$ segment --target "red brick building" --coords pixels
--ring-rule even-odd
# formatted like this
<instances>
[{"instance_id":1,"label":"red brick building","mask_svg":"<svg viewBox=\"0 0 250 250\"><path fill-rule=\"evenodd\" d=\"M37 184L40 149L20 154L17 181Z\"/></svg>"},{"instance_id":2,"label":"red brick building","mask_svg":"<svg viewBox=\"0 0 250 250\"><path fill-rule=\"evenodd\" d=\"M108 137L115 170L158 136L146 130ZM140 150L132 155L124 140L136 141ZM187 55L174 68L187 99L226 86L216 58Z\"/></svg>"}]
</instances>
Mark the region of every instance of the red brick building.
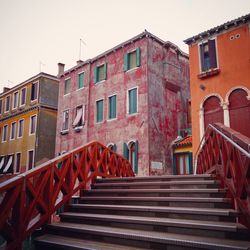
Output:
<instances>
[{"instance_id":1,"label":"red brick building","mask_svg":"<svg viewBox=\"0 0 250 250\"><path fill-rule=\"evenodd\" d=\"M92 59L83 62L78 61L76 66L64 72L64 65L59 63L59 97L56 145L56 155L60 154L93 140L97 140L110 147L117 152L126 157L132 162L135 172L141 175L168 173L172 172L171 142L177 137L178 129L183 129L187 127L187 101L189 97L189 73L188 56L175 45L169 42L165 42L146 31Z\"/></svg>"}]
</instances>

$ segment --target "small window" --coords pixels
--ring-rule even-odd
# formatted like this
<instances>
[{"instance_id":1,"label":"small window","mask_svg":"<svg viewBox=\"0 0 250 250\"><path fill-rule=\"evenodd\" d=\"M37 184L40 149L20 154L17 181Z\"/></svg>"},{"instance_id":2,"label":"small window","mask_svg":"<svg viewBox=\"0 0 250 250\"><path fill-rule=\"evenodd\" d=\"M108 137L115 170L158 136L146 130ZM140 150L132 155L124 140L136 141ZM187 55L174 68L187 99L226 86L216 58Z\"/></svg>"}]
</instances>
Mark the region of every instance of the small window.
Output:
<instances>
[{"instance_id":1,"label":"small window","mask_svg":"<svg viewBox=\"0 0 250 250\"><path fill-rule=\"evenodd\" d=\"M78 89L80 89L84 87L84 72L80 73L78 75Z\"/></svg>"},{"instance_id":2,"label":"small window","mask_svg":"<svg viewBox=\"0 0 250 250\"><path fill-rule=\"evenodd\" d=\"M16 153L15 168L15 172L18 173L20 172L21 162L21 153Z\"/></svg>"},{"instance_id":3,"label":"small window","mask_svg":"<svg viewBox=\"0 0 250 250\"><path fill-rule=\"evenodd\" d=\"M0 174L4 173L3 172L4 167L5 159L6 156L2 155L0 157Z\"/></svg>"},{"instance_id":4,"label":"small window","mask_svg":"<svg viewBox=\"0 0 250 250\"><path fill-rule=\"evenodd\" d=\"M34 150L30 150L29 152L28 150L28 157L27 161L28 159L28 165L27 163L28 167L28 170L32 169L34 166Z\"/></svg>"},{"instance_id":5,"label":"small window","mask_svg":"<svg viewBox=\"0 0 250 250\"><path fill-rule=\"evenodd\" d=\"M64 112L63 110L63 120L62 127L62 131L70 129L69 128L69 110L65 110Z\"/></svg>"},{"instance_id":6,"label":"small window","mask_svg":"<svg viewBox=\"0 0 250 250\"><path fill-rule=\"evenodd\" d=\"M139 173L138 172L138 141L132 141L128 143L128 146L125 142L124 144L123 153L124 158L125 158L130 161L132 167L135 174Z\"/></svg>"},{"instance_id":7,"label":"small window","mask_svg":"<svg viewBox=\"0 0 250 250\"><path fill-rule=\"evenodd\" d=\"M7 141L8 133L8 125L6 125L3 127L2 134L2 142L6 142Z\"/></svg>"},{"instance_id":8,"label":"small window","mask_svg":"<svg viewBox=\"0 0 250 250\"><path fill-rule=\"evenodd\" d=\"M33 101L37 100L38 96L38 82L34 82L36 83L32 83L31 90L31 101Z\"/></svg>"},{"instance_id":9,"label":"small window","mask_svg":"<svg viewBox=\"0 0 250 250\"><path fill-rule=\"evenodd\" d=\"M36 130L36 127L37 117L38 116L34 115L30 117L30 128L29 132L30 130L30 135L33 134L35 134Z\"/></svg>"},{"instance_id":10,"label":"small window","mask_svg":"<svg viewBox=\"0 0 250 250\"><path fill-rule=\"evenodd\" d=\"M71 79L69 78L65 80L64 83L64 95L69 94L70 93L71 83Z\"/></svg>"},{"instance_id":11,"label":"small window","mask_svg":"<svg viewBox=\"0 0 250 250\"><path fill-rule=\"evenodd\" d=\"M203 42L200 46L200 53L201 69L203 72L208 70L217 68L217 64L216 49L215 41L214 39L212 40L208 40L208 42L204 43Z\"/></svg>"},{"instance_id":12,"label":"small window","mask_svg":"<svg viewBox=\"0 0 250 250\"><path fill-rule=\"evenodd\" d=\"M2 115L2 113L3 101L4 100L0 99L0 115Z\"/></svg>"},{"instance_id":13,"label":"small window","mask_svg":"<svg viewBox=\"0 0 250 250\"><path fill-rule=\"evenodd\" d=\"M10 96L7 96L5 102L5 112L9 112L10 108Z\"/></svg>"},{"instance_id":14,"label":"small window","mask_svg":"<svg viewBox=\"0 0 250 250\"><path fill-rule=\"evenodd\" d=\"M112 95L114 96L109 97L109 105L108 103L109 107L108 107L109 109L108 118L111 119L117 118L116 117L116 95Z\"/></svg>"},{"instance_id":15,"label":"small window","mask_svg":"<svg viewBox=\"0 0 250 250\"><path fill-rule=\"evenodd\" d=\"M137 88L135 88L128 91L128 113L130 114L137 113Z\"/></svg>"},{"instance_id":16,"label":"small window","mask_svg":"<svg viewBox=\"0 0 250 250\"><path fill-rule=\"evenodd\" d=\"M14 154L10 155L7 155L5 158L5 162L4 166L3 171L4 174L13 173L14 167Z\"/></svg>"},{"instance_id":17,"label":"small window","mask_svg":"<svg viewBox=\"0 0 250 250\"><path fill-rule=\"evenodd\" d=\"M21 106L25 105L26 101L26 88L23 88L21 91L20 106Z\"/></svg>"},{"instance_id":18,"label":"small window","mask_svg":"<svg viewBox=\"0 0 250 250\"><path fill-rule=\"evenodd\" d=\"M102 100L100 100L96 102L96 120L97 124L98 122L102 122L103 120L103 105L104 101Z\"/></svg>"},{"instance_id":19,"label":"small window","mask_svg":"<svg viewBox=\"0 0 250 250\"><path fill-rule=\"evenodd\" d=\"M137 48L136 50L125 54L124 59L124 71L126 71L140 66L140 48Z\"/></svg>"},{"instance_id":20,"label":"small window","mask_svg":"<svg viewBox=\"0 0 250 250\"><path fill-rule=\"evenodd\" d=\"M94 82L96 83L107 79L107 63L104 64L96 67L95 66L94 75Z\"/></svg>"},{"instance_id":21,"label":"small window","mask_svg":"<svg viewBox=\"0 0 250 250\"><path fill-rule=\"evenodd\" d=\"M16 109L18 105L19 92L15 92L13 95L13 98L12 109Z\"/></svg>"},{"instance_id":22,"label":"small window","mask_svg":"<svg viewBox=\"0 0 250 250\"><path fill-rule=\"evenodd\" d=\"M16 122L13 122L11 125L10 140L14 140L16 136Z\"/></svg>"},{"instance_id":23,"label":"small window","mask_svg":"<svg viewBox=\"0 0 250 250\"><path fill-rule=\"evenodd\" d=\"M23 136L24 126L24 119L20 120L18 122L18 136L16 137L21 138Z\"/></svg>"},{"instance_id":24,"label":"small window","mask_svg":"<svg viewBox=\"0 0 250 250\"><path fill-rule=\"evenodd\" d=\"M76 109L76 113L75 118L73 123L73 127L80 127L84 125L84 110L85 112L84 106L78 106Z\"/></svg>"}]
</instances>

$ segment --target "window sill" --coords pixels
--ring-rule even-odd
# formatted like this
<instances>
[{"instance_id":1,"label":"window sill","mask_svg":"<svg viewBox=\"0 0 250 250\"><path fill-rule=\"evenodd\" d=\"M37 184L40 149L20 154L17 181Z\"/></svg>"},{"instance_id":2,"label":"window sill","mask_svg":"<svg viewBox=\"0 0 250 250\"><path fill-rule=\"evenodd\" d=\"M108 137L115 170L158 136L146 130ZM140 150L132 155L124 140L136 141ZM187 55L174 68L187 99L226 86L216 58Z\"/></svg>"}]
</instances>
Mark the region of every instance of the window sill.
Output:
<instances>
[{"instance_id":1,"label":"window sill","mask_svg":"<svg viewBox=\"0 0 250 250\"><path fill-rule=\"evenodd\" d=\"M82 130L83 126L84 125L80 126L74 127L75 132L80 132Z\"/></svg>"},{"instance_id":2,"label":"window sill","mask_svg":"<svg viewBox=\"0 0 250 250\"><path fill-rule=\"evenodd\" d=\"M94 84L96 85L100 84L106 81L106 79L99 81Z\"/></svg>"},{"instance_id":3,"label":"window sill","mask_svg":"<svg viewBox=\"0 0 250 250\"><path fill-rule=\"evenodd\" d=\"M212 76L216 75L220 73L220 71L217 67L216 69L210 69L206 71L199 74L198 73L198 78L201 79L202 79Z\"/></svg>"},{"instance_id":4,"label":"window sill","mask_svg":"<svg viewBox=\"0 0 250 250\"><path fill-rule=\"evenodd\" d=\"M129 69L124 72L128 73L136 70L140 67L138 66L136 66L136 67Z\"/></svg>"},{"instance_id":5,"label":"window sill","mask_svg":"<svg viewBox=\"0 0 250 250\"><path fill-rule=\"evenodd\" d=\"M69 96L71 93L66 93L68 94L64 94L63 97Z\"/></svg>"},{"instance_id":6,"label":"window sill","mask_svg":"<svg viewBox=\"0 0 250 250\"><path fill-rule=\"evenodd\" d=\"M80 91L84 89L86 87L80 87L82 88L77 88L76 91Z\"/></svg>"},{"instance_id":7,"label":"window sill","mask_svg":"<svg viewBox=\"0 0 250 250\"><path fill-rule=\"evenodd\" d=\"M64 130L60 132L62 136L63 135L70 133L69 132L69 130Z\"/></svg>"},{"instance_id":8,"label":"window sill","mask_svg":"<svg viewBox=\"0 0 250 250\"><path fill-rule=\"evenodd\" d=\"M108 117L107 122L109 122L117 120L117 117L113 118L109 118Z\"/></svg>"},{"instance_id":9,"label":"window sill","mask_svg":"<svg viewBox=\"0 0 250 250\"><path fill-rule=\"evenodd\" d=\"M135 116L139 113L137 112L133 113L127 113L127 115L128 117Z\"/></svg>"}]
</instances>

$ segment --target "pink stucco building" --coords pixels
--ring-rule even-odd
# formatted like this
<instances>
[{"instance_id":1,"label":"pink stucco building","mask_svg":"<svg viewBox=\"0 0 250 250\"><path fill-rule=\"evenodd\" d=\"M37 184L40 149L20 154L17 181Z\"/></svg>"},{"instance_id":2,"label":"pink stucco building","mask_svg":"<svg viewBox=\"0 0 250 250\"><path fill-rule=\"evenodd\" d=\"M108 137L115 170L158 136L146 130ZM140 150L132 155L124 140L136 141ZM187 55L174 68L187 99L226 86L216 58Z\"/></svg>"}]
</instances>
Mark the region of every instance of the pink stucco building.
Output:
<instances>
[{"instance_id":1,"label":"pink stucco building","mask_svg":"<svg viewBox=\"0 0 250 250\"><path fill-rule=\"evenodd\" d=\"M64 70L64 65L59 62L59 94L56 148L57 155L70 150L93 140L97 140L110 147L118 153L128 158L132 163L135 171L140 175L149 175L167 173L172 173L172 158L171 145L179 130L187 127L187 114L189 94L189 72L188 55L183 52L175 45L170 42L165 42L146 31L87 61L78 61L76 66L68 70Z\"/></svg>"}]
</instances>

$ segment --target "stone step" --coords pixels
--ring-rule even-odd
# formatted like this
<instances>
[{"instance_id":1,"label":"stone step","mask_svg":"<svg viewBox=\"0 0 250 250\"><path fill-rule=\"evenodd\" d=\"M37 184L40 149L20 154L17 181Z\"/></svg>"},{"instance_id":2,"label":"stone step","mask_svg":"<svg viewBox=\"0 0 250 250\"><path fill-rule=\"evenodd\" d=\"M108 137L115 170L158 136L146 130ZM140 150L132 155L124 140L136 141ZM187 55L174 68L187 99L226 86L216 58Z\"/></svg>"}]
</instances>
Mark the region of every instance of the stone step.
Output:
<instances>
[{"instance_id":1,"label":"stone step","mask_svg":"<svg viewBox=\"0 0 250 250\"><path fill-rule=\"evenodd\" d=\"M222 222L195 220L188 220L168 218L157 218L138 216L128 216L96 214L88 213L77 213L67 212L60 215L61 221L65 222L76 223L80 223L98 225L109 226L121 228L128 228L144 230L162 231L163 232L177 233L194 235L221 238L242 239L246 240L248 237L248 233L247 228L242 225L238 223L226 222Z\"/></svg>"},{"instance_id":2,"label":"stone step","mask_svg":"<svg viewBox=\"0 0 250 250\"><path fill-rule=\"evenodd\" d=\"M88 203L95 204L103 204L105 201L105 204L113 204L136 205L146 205L144 204L155 206L155 205L162 206L171 206L192 207L208 207L213 208L217 207L224 208L230 208L231 204L230 203L230 199L226 198L215 198L185 197L123 197L117 196L119 197L111 196L86 196L80 198L80 203L84 204Z\"/></svg>"},{"instance_id":3,"label":"stone step","mask_svg":"<svg viewBox=\"0 0 250 250\"><path fill-rule=\"evenodd\" d=\"M163 181L182 180L210 180L214 178L214 175L208 174L200 175L196 174L198 175L171 175L153 176L134 177L108 178L100 178L96 179L96 183L103 183L130 182L151 181Z\"/></svg>"},{"instance_id":4,"label":"stone step","mask_svg":"<svg viewBox=\"0 0 250 250\"><path fill-rule=\"evenodd\" d=\"M106 182L100 183L95 183L91 186L93 190L94 189L123 189L121 188L130 189L140 188L145 189L149 188L151 189L155 188L156 189L166 188L166 187L175 189L178 188L188 189L193 188L219 188L219 181L213 180L175 180L173 181L151 181L149 182L145 181L135 182L137 181L131 182L123 182L105 183Z\"/></svg>"},{"instance_id":5,"label":"stone step","mask_svg":"<svg viewBox=\"0 0 250 250\"><path fill-rule=\"evenodd\" d=\"M192 188L194 189L100 189L86 190L82 191L82 195L85 196L96 196L100 195L109 196L152 196L166 197L170 196L187 197L187 196L192 197L224 197L225 195L226 190L224 189L198 189Z\"/></svg>"},{"instance_id":6,"label":"stone step","mask_svg":"<svg viewBox=\"0 0 250 250\"><path fill-rule=\"evenodd\" d=\"M163 232L148 231L144 231L135 229L117 228L110 227L75 223L60 222L56 224L48 225L47 229L49 234L53 234L70 237L106 242L107 243L112 243L150 249L184 249L188 250L195 249L216 249L233 250L231 249L245 250L249 249L249 242L245 241L234 240L214 238L210 237L187 235Z\"/></svg>"},{"instance_id":7,"label":"stone step","mask_svg":"<svg viewBox=\"0 0 250 250\"><path fill-rule=\"evenodd\" d=\"M110 214L117 215L142 216L154 217L163 218L172 218L200 220L221 221L225 221L236 222L236 217L240 214L236 210L230 209L203 208L174 207L164 206L148 206L118 205L96 204L73 204L68 206L68 211L84 213Z\"/></svg>"}]
</instances>

